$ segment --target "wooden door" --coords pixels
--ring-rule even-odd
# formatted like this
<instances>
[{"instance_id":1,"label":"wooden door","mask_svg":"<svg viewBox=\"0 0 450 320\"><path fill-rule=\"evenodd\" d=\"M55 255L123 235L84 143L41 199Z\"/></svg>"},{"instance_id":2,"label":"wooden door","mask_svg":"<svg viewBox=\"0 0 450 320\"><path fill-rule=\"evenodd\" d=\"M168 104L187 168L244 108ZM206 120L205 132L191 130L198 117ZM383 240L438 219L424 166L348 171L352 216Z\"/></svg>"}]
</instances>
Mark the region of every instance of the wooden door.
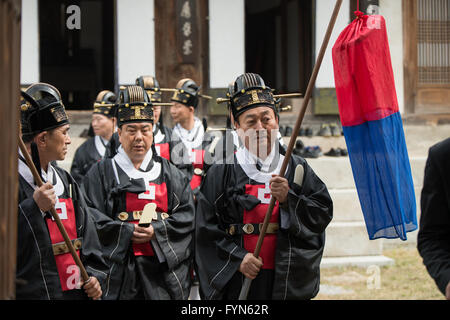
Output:
<instances>
[{"instance_id":1,"label":"wooden door","mask_svg":"<svg viewBox=\"0 0 450 320\"><path fill-rule=\"evenodd\" d=\"M208 70L209 59L208 24L208 0L155 0L155 47L156 77L162 88L175 88L178 81L184 78L191 78L202 88L201 92L207 94L209 81ZM196 111L196 116L200 118L206 116L207 110L207 102L200 98L199 106ZM163 110L163 119L165 124L170 127L174 126L168 108ZM171 94L165 93L163 97L163 101L169 101Z\"/></svg>"}]
</instances>

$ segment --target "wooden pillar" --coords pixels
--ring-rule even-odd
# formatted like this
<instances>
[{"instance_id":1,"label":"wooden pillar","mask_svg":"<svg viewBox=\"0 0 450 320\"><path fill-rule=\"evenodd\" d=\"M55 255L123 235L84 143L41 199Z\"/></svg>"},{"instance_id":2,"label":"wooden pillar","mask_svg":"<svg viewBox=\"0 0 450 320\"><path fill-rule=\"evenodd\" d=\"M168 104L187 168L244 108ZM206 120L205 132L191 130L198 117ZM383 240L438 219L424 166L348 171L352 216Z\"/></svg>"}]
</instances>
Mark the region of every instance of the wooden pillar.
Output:
<instances>
[{"instance_id":1,"label":"wooden pillar","mask_svg":"<svg viewBox=\"0 0 450 320\"><path fill-rule=\"evenodd\" d=\"M0 299L15 299L15 276L17 232L17 201L18 179L17 161L18 147L17 143L19 118L20 62L21 16L21 0L0 0L0 72L2 79L0 90L0 127L2 131L0 138L1 151L0 156L0 273Z\"/></svg>"},{"instance_id":2,"label":"wooden pillar","mask_svg":"<svg viewBox=\"0 0 450 320\"><path fill-rule=\"evenodd\" d=\"M417 0L403 0L402 4L403 18L403 37L404 55L403 59L404 63L404 97L405 113L410 114L415 113L416 102L418 83L418 66L417 37Z\"/></svg>"},{"instance_id":3,"label":"wooden pillar","mask_svg":"<svg viewBox=\"0 0 450 320\"><path fill-rule=\"evenodd\" d=\"M202 92L206 94L209 88L209 68L208 15L208 0L155 0L155 45L156 77L162 87L169 88L174 88L179 80L186 78L191 78L202 87ZM207 110L207 102L201 99L195 115L200 118L206 116ZM163 109L164 123L170 127L174 125L168 109ZM163 94L163 101L168 101L171 95L168 93Z\"/></svg>"}]
</instances>

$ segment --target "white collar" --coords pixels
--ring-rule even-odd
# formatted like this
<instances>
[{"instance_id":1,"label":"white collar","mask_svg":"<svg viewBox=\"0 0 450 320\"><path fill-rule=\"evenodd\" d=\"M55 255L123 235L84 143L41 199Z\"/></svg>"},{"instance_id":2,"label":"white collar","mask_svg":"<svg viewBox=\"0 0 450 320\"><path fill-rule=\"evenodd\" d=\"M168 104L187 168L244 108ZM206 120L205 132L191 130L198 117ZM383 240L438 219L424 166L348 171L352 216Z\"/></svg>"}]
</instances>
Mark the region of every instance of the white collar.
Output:
<instances>
[{"instance_id":1,"label":"white collar","mask_svg":"<svg viewBox=\"0 0 450 320\"><path fill-rule=\"evenodd\" d=\"M117 153L113 159L116 164L132 179L137 179L142 178L147 179L150 181L154 180L159 177L161 170L161 164L155 161L150 171L145 171L147 168L152 158L153 154L151 147L145 157L140 167L141 170L137 170L126 153L121 145L118 149Z\"/></svg>"},{"instance_id":2,"label":"white collar","mask_svg":"<svg viewBox=\"0 0 450 320\"><path fill-rule=\"evenodd\" d=\"M203 141L204 131L203 125L201 121L195 116L194 126L191 130L187 130L177 123L174 128L174 133L178 135L183 143L189 151L201 145Z\"/></svg>"},{"instance_id":3,"label":"white collar","mask_svg":"<svg viewBox=\"0 0 450 320\"><path fill-rule=\"evenodd\" d=\"M154 138L154 142L156 143L158 143L162 142L165 137L165 136L162 132L162 131L160 127L156 125L154 125L153 128Z\"/></svg>"},{"instance_id":4,"label":"white collar","mask_svg":"<svg viewBox=\"0 0 450 320\"><path fill-rule=\"evenodd\" d=\"M106 149L106 147L105 147L108 143L108 141L102 137L100 136L95 136L94 138L95 146L97 150L98 153L103 157L105 153Z\"/></svg>"},{"instance_id":5,"label":"white collar","mask_svg":"<svg viewBox=\"0 0 450 320\"><path fill-rule=\"evenodd\" d=\"M278 162L275 167L272 162L276 161L275 152L277 149L276 143L274 146L271 151L271 152L265 160L260 159L251 153L243 146L239 147L236 153L236 158L238 163L242 168L246 175L253 180L257 182L266 184L272 179L272 175L278 175L281 169L282 164L284 160L284 156L279 153ZM256 168L256 163L259 161L261 164L261 171ZM271 166L275 168L271 171L267 171Z\"/></svg>"},{"instance_id":6,"label":"white collar","mask_svg":"<svg viewBox=\"0 0 450 320\"><path fill-rule=\"evenodd\" d=\"M64 186L61 179L56 171L49 162L47 173L41 168L41 175L44 183L50 181L53 185L53 178L55 175L56 182L53 186L57 197L61 196L64 192ZM30 169L24 161L19 158L18 161L18 169L19 173L25 180L33 189L39 188L35 184L33 175ZM23 157L22 153L19 149L19 154Z\"/></svg>"}]
</instances>

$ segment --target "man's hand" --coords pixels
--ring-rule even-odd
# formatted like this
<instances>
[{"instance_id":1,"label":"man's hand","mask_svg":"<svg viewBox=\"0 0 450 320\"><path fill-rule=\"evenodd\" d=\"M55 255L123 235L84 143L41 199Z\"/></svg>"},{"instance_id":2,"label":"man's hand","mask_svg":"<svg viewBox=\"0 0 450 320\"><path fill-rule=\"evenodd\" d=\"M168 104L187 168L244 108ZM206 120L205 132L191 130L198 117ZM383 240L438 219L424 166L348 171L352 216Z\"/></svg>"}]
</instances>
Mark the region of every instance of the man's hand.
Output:
<instances>
[{"instance_id":1,"label":"man's hand","mask_svg":"<svg viewBox=\"0 0 450 320\"><path fill-rule=\"evenodd\" d=\"M272 196L274 196L276 200L278 200L280 204L282 204L286 202L289 190L289 186L288 181L286 178L276 175L272 175L272 179L269 182Z\"/></svg>"},{"instance_id":2,"label":"man's hand","mask_svg":"<svg viewBox=\"0 0 450 320\"><path fill-rule=\"evenodd\" d=\"M33 198L39 208L44 212L48 211L53 207L55 206L56 202L56 195L53 186L50 182L46 182L48 183L43 184L40 188L36 189L33 194Z\"/></svg>"},{"instance_id":3,"label":"man's hand","mask_svg":"<svg viewBox=\"0 0 450 320\"><path fill-rule=\"evenodd\" d=\"M450 300L450 280L448 284L447 283L446 292L446 299L449 300Z\"/></svg>"},{"instance_id":4,"label":"man's hand","mask_svg":"<svg viewBox=\"0 0 450 320\"><path fill-rule=\"evenodd\" d=\"M251 253L247 253L244 258L240 265L239 270L244 276L252 280L255 279L259 272L263 264L261 257L257 258Z\"/></svg>"},{"instance_id":5,"label":"man's hand","mask_svg":"<svg viewBox=\"0 0 450 320\"><path fill-rule=\"evenodd\" d=\"M135 228L131 239L133 243L138 244L146 243L153 239L154 239L155 235L154 234L154 229L152 225L148 227L141 227L135 224Z\"/></svg>"},{"instance_id":6,"label":"man's hand","mask_svg":"<svg viewBox=\"0 0 450 320\"><path fill-rule=\"evenodd\" d=\"M102 294L102 290L100 284L97 279L96 277L90 277L88 282L83 285L82 283L82 286L85 292L88 296L88 297L93 299L94 300L98 300L101 298Z\"/></svg>"}]
</instances>

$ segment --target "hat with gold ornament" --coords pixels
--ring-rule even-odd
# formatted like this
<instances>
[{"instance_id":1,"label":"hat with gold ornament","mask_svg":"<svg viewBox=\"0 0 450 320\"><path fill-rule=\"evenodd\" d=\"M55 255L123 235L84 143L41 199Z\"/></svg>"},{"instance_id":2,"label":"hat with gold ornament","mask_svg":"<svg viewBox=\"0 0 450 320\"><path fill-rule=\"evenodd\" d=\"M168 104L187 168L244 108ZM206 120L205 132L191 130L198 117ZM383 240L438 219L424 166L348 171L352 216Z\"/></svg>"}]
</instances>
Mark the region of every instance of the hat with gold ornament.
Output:
<instances>
[{"instance_id":1,"label":"hat with gold ornament","mask_svg":"<svg viewBox=\"0 0 450 320\"><path fill-rule=\"evenodd\" d=\"M126 86L120 87L119 99L117 105L117 113L118 123L119 127L124 124L128 123L145 122L149 122L153 124L154 120L153 113L153 106L147 93L141 86L131 85L133 86Z\"/></svg>"},{"instance_id":2,"label":"hat with gold ornament","mask_svg":"<svg viewBox=\"0 0 450 320\"><path fill-rule=\"evenodd\" d=\"M94 103L93 108L94 106L93 113L96 114L100 114L110 118L114 117L115 107L117 98L115 93L109 90L102 90L97 96L96 100Z\"/></svg>"},{"instance_id":3,"label":"hat with gold ornament","mask_svg":"<svg viewBox=\"0 0 450 320\"><path fill-rule=\"evenodd\" d=\"M51 130L69 123L69 120L63 104L60 92L52 85L45 83L36 83L21 91L22 98L20 107L21 111L21 129L23 137L32 137L37 134L44 131Z\"/></svg>"}]
</instances>

